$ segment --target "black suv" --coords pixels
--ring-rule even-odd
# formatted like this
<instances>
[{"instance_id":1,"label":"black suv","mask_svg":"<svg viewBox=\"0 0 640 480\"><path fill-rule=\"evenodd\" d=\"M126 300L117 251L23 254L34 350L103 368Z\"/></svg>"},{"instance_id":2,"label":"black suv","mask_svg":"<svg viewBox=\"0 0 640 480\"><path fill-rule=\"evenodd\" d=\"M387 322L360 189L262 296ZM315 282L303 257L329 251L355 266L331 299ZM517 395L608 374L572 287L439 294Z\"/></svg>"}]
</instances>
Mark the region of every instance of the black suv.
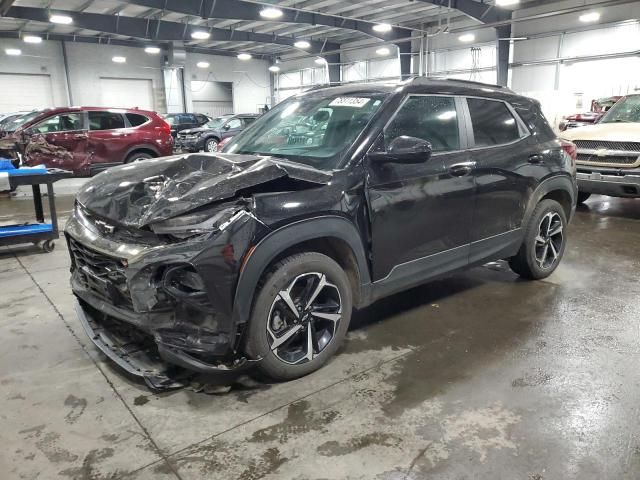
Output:
<instances>
[{"instance_id":1,"label":"black suv","mask_svg":"<svg viewBox=\"0 0 640 480\"><path fill-rule=\"evenodd\" d=\"M352 310L442 275L498 259L508 259L512 269L524 278L539 279L549 276L559 264L566 246L566 228L576 205L575 150L571 143L564 148L545 120L538 103L500 87L457 81L416 79L395 85L353 85L314 90L289 98L258 119L251 128L232 139L220 154L189 154L116 167L93 178L78 195L76 209L65 230L72 258L72 289L78 300L78 314L92 341L119 365L156 387L175 385L176 371L213 373L256 366L268 376L280 380L296 378L319 368L336 352L348 329Z\"/></svg>"},{"instance_id":2,"label":"black suv","mask_svg":"<svg viewBox=\"0 0 640 480\"><path fill-rule=\"evenodd\" d=\"M215 118L200 127L196 128L185 129L178 133L175 144L175 149L191 152L196 152L202 150L209 152L216 152L221 141L234 136L238 134L254 122L259 115L255 114L240 114L236 115L226 115Z\"/></svg>"},{"instance_id":3,"label":"black suv","mask_svg":"<svg viewBox=\"0 0 640 480\"><path fill-rule=\"evenodd\" d=\"M180 131L187 129L200 127L210 121L211 119L205 115L196 113L174 113L170 114L165 114L161 116L168 122L171 128L171 135L175 138Z\"/></svg>"}]
</instances>

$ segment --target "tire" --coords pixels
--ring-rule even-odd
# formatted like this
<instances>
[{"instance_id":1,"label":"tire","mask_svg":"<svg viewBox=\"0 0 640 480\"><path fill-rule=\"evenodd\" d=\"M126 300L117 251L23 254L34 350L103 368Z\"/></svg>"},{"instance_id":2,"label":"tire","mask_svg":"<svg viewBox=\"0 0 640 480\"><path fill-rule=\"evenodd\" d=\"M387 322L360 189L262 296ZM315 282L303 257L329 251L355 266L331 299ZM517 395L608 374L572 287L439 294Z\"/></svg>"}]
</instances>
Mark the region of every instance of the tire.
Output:
<instances>
[{"instance_id":1,"label":"tire","mask_svg":"<svg viewBox=\"0 0 640 480\"><path fill-rule=\"evenodd\" d=\"M562 206L554 200L548 199L540 202L535 209L526 227L523 242L517 254L508 261L512 270L523 278L537 280L545 278L555 271L563 256L566 245L566 233L567 221L565 212ZM547 229L548 221L551 222L551 229ZM552 235L545 235L548 230ZM560 232L555 234L552 232Z\"/></svg>"},{"instance_id":2,"label":"tire","mask_svg":"<svg viewBox=\"0 0 640 480\"><path fill-rule=\"evenodd\" d=\"M583 204L592 194L589 192L585 192L579 191L578 194L577 199L577 203L579 204Z\"/></svg>"},{"instance_id":3,"label":"tire","mask_svg":"<svg viewBox=\"0 0 640 480\"><path fill-rule=\"evenodd\" d=\"M262 278L246 333L245 350L249 358L262 359L257 365L261 373L276 381L290 380L304 376L320 368L337 352L348 330L352 309L352 294L350 284L346 274L334 260L320 253L310 252L290 256L275 264ZM292 302L303 303L296 316L283 295L287 295ZM326 284L323 288L318 288L323 278ZM305 308L307 303L311 304L310 310ZM316 315L307 312L315 310ZM274 344L280 341L280 347ZM311 302L307 301L312 298L316 299Z\"/></svg>"},{"instance_id":4,"label":"tire","mask_svg":"<svg viewBox=\"0 0 640 480\"><path fill-rule=\"evenodd\" d=\"M215 138L210 138L205 141L204 150L206 152L217 152L217 147L219 143L219 141Z\"/></svg>"},{"instance_id":5,"label":"tire","mask_svg":"<svg viewBox=\"0 0 640 480\"><path fill-rule=\"evenodd\" d=\"M154 156L153 155L146 152L132 152L132 153L128 155L125 161L125 163L131 163L143 160L154 158Z\"/></svg>"}]
</instances>

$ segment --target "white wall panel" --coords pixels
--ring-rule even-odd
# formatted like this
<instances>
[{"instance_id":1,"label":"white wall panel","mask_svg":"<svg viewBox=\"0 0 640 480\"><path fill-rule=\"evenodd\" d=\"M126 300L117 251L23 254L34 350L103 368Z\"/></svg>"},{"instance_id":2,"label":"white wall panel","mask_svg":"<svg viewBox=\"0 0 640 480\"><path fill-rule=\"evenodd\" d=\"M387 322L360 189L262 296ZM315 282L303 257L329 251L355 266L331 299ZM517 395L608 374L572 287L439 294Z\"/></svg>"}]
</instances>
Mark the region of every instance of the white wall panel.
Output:
<instances>
[{"instance_id":1,"label":"white wall panel","mask_svg":"<svg viewBox=\"0 0 640 480\"><path fill-rule=\"evenodd\" d=\"M397 57L380 60L374 59L369 61L369 70L368 74L370 79L381 78L400 77L401 73L399 59Z\"/></svg>"},{"instance_id":2,"label":"white wall panel","mask_svg":"<svg viewBox=\"0 0 640 480\"><path fill-rule=\"evenodd\" d=\"M99 82L100 101L95 106L115 107L126 108L138 108L146 110L154 110L154 104L153 85L151 80L147 79L138 79L106 78L102 77Z\"/></svg>"},{"instance_id":3,"label":"white wall panel","mask_svg":"<svg viewBox=\"0 0 640 480\"><path fill-rule=\"evenodd\" d=\"M360 61L355 63L347 64L342 66L342 81L347 82L356 82L365 81L367 78L367 61Z\"/></svg>"},{"instance_id":4,"label":"white wall panel","mask_svg":"<svg viewBox=\"0 0 640 480\"><path fill-rule=\"evenodd\" d=\"M573 57L595 55L623 52L628 52L640 50L640 26L637 22L632 24L623 25L581 32L566 34L564 38L561 53L561 57Z\"/></svg>"},{"instance_id":5,"label":"white wall panel","mask_svg":"<svg viewBox=\"0 0 640 480\"><path fill-rule=\"evenodd\" d=\"M54 106L51 76L44 74L20 74L0 73L0 112L10 112L45 108Z\"/></svg>"},{"instance_id":6,"label":"white wall panel","mask_svg":"<svg viewBox=\"0 0 640 480\"><path fill-rule=\"evenodd\" d=\"M516 42L512 45L514 62L527 62L543 60L548 60L556 58L558 53L559 36L551 36L549 37L537 38Z\"/></svg>"}]
</instances>

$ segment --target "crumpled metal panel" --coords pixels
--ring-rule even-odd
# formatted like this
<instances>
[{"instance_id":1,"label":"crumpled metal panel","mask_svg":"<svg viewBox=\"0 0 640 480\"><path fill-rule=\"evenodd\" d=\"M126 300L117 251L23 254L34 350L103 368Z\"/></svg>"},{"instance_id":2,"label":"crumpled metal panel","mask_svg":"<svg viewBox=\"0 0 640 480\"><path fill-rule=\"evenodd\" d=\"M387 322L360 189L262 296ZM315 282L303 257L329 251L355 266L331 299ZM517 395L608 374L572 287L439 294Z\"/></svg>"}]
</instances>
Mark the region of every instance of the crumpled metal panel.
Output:
<instances>
[{"instance_id":1,"label":"crumpled metal panel","mask_svg":"<svg viewBox=\"0 0 640 480\"><path fill-rule=\"evenodd\" d=\"M165 220L215 202L235 196L237 192L285 177L312 183L326 184L332 177L330 173L272 158L251 155L191 154L153 159L112 168L96 176L84 186L77 196L78 201L93 213L128 226L139 227Z\"/></svg>"}]
</instances>

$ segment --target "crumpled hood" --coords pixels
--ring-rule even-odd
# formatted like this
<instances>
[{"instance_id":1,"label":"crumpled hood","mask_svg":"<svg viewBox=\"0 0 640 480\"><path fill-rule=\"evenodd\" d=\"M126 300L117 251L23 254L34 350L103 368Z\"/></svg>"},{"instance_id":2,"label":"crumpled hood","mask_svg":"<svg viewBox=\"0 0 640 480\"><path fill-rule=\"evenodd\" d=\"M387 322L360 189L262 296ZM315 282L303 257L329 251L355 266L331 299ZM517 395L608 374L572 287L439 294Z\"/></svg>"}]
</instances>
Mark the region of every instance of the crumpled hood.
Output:
<instances>
[{"instance_id":1,"label":"crumpled hood","mask_svg":"<svg viewBox=\"0 0 640 480\"><path fill-rule=\"evenodd\" d=\"M100 216L128 226L140 227L180 215L202 206L233 197L237 192L281 178L287 177L312 184L326 184L331 178L332 174L301 165L273 158L250 155L220 154L205 154L195 153L147 160L115 167L99 174L86 183L77 196L78 202L91 212Z\"/></svg>"}]
</instances>

